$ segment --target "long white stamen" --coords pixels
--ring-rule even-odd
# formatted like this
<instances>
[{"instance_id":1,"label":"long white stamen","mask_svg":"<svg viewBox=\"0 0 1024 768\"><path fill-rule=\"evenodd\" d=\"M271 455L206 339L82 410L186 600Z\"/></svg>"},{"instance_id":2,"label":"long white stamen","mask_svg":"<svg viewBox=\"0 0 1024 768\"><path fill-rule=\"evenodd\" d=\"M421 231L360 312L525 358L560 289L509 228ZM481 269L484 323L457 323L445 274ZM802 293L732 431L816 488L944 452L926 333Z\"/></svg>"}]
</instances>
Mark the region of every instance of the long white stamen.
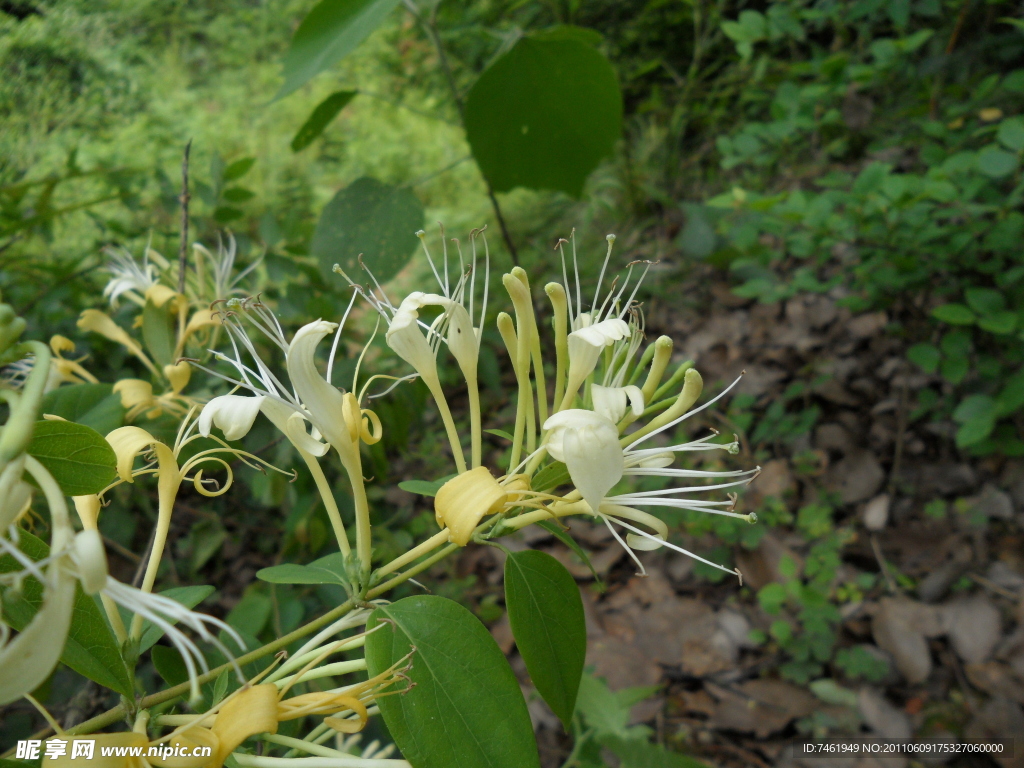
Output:
<instances>
[{"instance_id":1,"label":"long white stamen","mask_svg":"<svg viewBox=\"0 0 1024 768\"><path fill-rule=\"evenodd\" d=\"M707 565L734 575L739 575L736 571L727 568L721 565L712 562L667 541L656 537L615 517L615 522L634 533L643 537L657 542L661 545L686 555Z\"/></svg>"},{"instance_id":2,"label":"long white stamen","mask_svg":"<svg viewBox=\"0 0 1024 768\"><path fill-rule=\"evenodd\" d=\"M615 239L615 235L607 235L606 238L608 245L605 258L599 275L592 305L592 313L596 307L600 294L600 290L606 270L612 251L613 246Z\"/></svg>"},{"instance_id":3,"label":"long white stamen","mask_svg":"<svg viewBox=\"0 0 1024 768\"><path fill-rule=\"evenodd\" d=\"M333 365L336 353L343 329L358 293L354 290L350 301L336 330L329 357L327 368L326 380L328 384L332 383L332 377Z\"/></svg>"},{"instance_id":4,"label":"long white stamen","mask_svg":"<svg viewBox=\"0 0 1024 768\"><path fill-rule=\"evenodd\" d=\"M633 550L621 537L611 524L608 516L598 513L603 520L615 539L624 549L635 563L640 570L638 575L645 576L647 575L645 568Z\"/></svg>"},{"instance_id":5,"label":"long white stamen","mask_svg":"<svg viewBox=\"0 0 1024 768\"><path fill-rule=\"evenodd\" d=\"M724 391L704 404L696 408L691 410L674 420L654 430L629 444L626 449L626 451L658 434L677 425L678 424L712 405L731 391L739 382L745 374L741 373Z\"/></svg>"}]
</instances>

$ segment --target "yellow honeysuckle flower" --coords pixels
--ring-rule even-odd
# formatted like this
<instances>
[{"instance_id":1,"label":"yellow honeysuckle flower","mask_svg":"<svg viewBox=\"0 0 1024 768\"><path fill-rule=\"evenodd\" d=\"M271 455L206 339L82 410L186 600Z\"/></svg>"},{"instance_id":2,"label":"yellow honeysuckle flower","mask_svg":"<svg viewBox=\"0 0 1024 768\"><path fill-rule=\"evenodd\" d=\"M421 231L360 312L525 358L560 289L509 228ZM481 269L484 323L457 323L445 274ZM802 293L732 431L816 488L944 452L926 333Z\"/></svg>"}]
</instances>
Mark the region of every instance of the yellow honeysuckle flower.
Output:
<instances>
[{"instance_id":1,"label":"yellow honeysuckle flower","mask_svg":"<svg viewBox=\"0 0 1024 768\"><path fill-rule=\"evenodd\" d=\"M63 383L97 383L97 378L82 367L81 363L88 356L83 356L75 360L67 359L62 356L62 352L74 352L75 344L64 336L54 335L50 341L50 346L53 353L46 386L46 391L51 391Z\"/></svg>"},{"instance_id":2,"label":"yellow honeysuckle flower","mask_svg":"<svg viewBox=\"0 0 1024 768\"><path fill-rule=\"evenodd\" d=\"M81 314L76 326L81 330L95 332L123 346L140 360L154 376L159 376L159 371L135 340L105 313L95 309L86 309Z\"/></svg>"}]
</instances>

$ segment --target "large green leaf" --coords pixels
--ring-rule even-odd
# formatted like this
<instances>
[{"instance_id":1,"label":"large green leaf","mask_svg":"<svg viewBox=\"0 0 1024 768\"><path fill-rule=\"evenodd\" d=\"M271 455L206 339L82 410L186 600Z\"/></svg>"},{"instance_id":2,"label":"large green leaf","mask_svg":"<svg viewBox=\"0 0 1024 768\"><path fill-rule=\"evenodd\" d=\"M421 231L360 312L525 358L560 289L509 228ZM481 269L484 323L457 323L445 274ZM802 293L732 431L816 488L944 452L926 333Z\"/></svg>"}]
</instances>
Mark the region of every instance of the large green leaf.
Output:
<instances>
[{"instance_id":1,"label":"large green leaf","mask_svg":"<svg viewBox=\"0 0 1024 768\"><path fill-rule=\"evenodd\" d=\"M132 698L134 686L121 657L118 644L94 599L84 593L79 584L76 588L72 620L61 658L67 666L99 684ZM43 587L35 578L31 577L24 580L20 595L1 589L4 618L10 626L19 632L28 625L43 604ZM25 530L19 530L19 549L35 562L49 556L49 545ZM22 566L10 555L0 556L0 574L21 570Z\"/></svg>"},{"instance_id":2,"label":"large green leaf","mask_svg":"<svg viewBox=\"0 0 1024 768\"><path fill-rule=\"evenodd\" d=\"M411 686L405 694L378 698L378 703L391 735L404 756L415 768L539 768L539 758L530 718L519 685L502 652L484 626L468 610L453 601L437 596L414 596L374 610L366 626L370 631L383 621L387 625L367 637L366 658L370 676L381 674L412 651L412 668L407 672Z\"/></svg>"},{"instance_id":3,"label":"large green leaf","mask_svg":"<svg viewBox=\"0 0 1024 768\"><path fill-rule=\"evenodd\" d=\"M90 427L102 435L123 426L125 412L119 395L113 392L112 384L100 383L83 383L57 388L47 393L42 400L41 413L59 416L64 419Z\"/></svg>"},{"instance_id":4,"label":"large green leaf","mask_svg":"<svg viewBox=\"0 0 1024 768\"><path fill-rule=\"evenodd\" d=\"M323 132L326 127L338 114L359 92L354 90L333 92L317 106L306 121L297 132L290 145L293 152L298 152L306 148Z\"/></svg>"},{"instance_id":5,"label":"large green leaf","mask_svg":"<svg viewBox=\"0 0 1024 768\"><path fill-rule=\"evenodd\" d=\"M98 493L114 479L116 472L116 455L104 438L95 430L81 424L63 421L44 420L36 423L27 452L39 460L52 475L66 495L73 496Z\"/></svg>"},{"instance_id":6,"label":"large green leaf","mask_svg":"<svg viewBox=\"0 0 1024 768\"><path fill-rule=\"evenodd\" d=\"M495 191L507 191L517 187L560 190L579 197L586 179L601 159L611 154L622 129L623 101L614 70L606 58L595 47L568 36L552 39L522 38L482 74L466 96L465 126L472 153Z\"/></svg>"},{"instance_id":7,"label":"large green leaf","mask_svg":"<svg viewBox=\"0 0 1024 768\"><path fill-rule=\"evenodd\" d=\"M389 12L398 4L399 0L321 0L303 20L294 35L284 61L283 71L284 81L275 98L279 99L293 92L320 72L329 67L353 50L380 25Z\"/></svg>"},{"instance_id":8,"label":"large green leaf","mask_svg":"<svg viewBox=\"0 0 1024 768\"><path fill-rule=\"evenodd\" d=\"M333 273L333 267L337 262L354 281L364 280L359 263L360 256L379 282L383 283L390 279L407 264L419 241L414 233L422 227L424 212L422 205L410 189L394 187L364 176L338 192L324 208L314 234L311 250L318 258L321 271L329 284L343 284L340 276Z\"/></svg>"},{"instance_id":9,"label":"large green leaf","mask_svg":"<svg viewBox=\"0 0 1024 768\"><path fill-rule=\"evenodd\" d=\"M506 606L515 641L536 688L568 731L574 710L586 654L586 630L583 606L578 587L570 573L553 556L534 550L509 553L505 563L504 574Z\"/></svg>"}]
</instances>

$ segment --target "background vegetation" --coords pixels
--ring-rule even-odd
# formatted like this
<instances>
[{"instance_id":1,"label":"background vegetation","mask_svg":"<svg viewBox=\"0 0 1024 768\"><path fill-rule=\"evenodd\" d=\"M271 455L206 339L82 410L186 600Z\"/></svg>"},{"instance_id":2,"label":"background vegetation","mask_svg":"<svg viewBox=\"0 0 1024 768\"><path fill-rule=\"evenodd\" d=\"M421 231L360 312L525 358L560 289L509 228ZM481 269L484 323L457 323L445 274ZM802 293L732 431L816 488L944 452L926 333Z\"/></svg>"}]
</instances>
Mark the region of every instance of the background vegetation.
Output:
<instances>
[{"instance_id":1,"label":"background vegetation","mask_svg":"<svg viewBox=\"0 0 1024 768\"><path fill-rule=\"evenodd\" d=\"M698 568L674 583L678 593L747 607L752 624L744 671L805 686L833 709L794 715L775 734L854 730L871 723L856 692L866 683L883 686L920 733L964 733L993 691L964 676L954 655L942 683L908 682L896 651L855 623L857 607L913 595L926 601L970 595L979 582L965 576L1004 561L1005 536L1019 537L1019 456L1024 455L1024 281L1021 153L1024 149L1024 22L1017 4L995 0L787 0L745 3L722 0L516 0L379 6L380 24L349 53L300 83L293 43L312 4L303 0L15 2L0 5L0 292L30 323L29 336L66 335L91 355L86 366L104 383L133 372L121 349L76 330L77 313L98 304L110 245L140 254L147 244L170 258L178 251L182 147L190 140L193 238L211 247L231 233L244 264L263 259L251 283L276 307L286 328L316 317L338 319L348 296L329 264L378 247L378 267L402 290L423 276L407 234L437 220L458 238L486 223L493 262L503 271L517 258L538 282L555 267L550 245L576 227L587 270L597 271L605 233L617 232L622 260L657 260L649 285L649 329L699 329L692 318L742 310L762 334L744 332L736 353L760 359L784 323L812 336L815 321L792 314L819 298L838 314L825 321L839 335L849 321L881 317L871 340L842 354L864 367L895 360L882 390L849 386L818 346L766 360L782 374L734 401L725 428L740 432L752 460L785 463L783 481L750 498L765 525L752 529L678 516L676 529L720 548L723 561L765 552L764 536L786 543L768 581L739 591ZM228 499L187 498L174 539L176 565L165 584L205 582L219 589L206 605L252 635L288 629L339 598L328 589L245 587L267 563L313 559L328 545L326 522L309 487L256 475ZM592 101L547 111L540 131L594 143L577 159L509 165L473 139L506 127L482 88L525 42L569 40L611 65L615 93L584 93ZM374 474L391 482L436 478L437 427L422 416L425 389L403 387L377 408L389 430L372 452ZM614 697L594 682L579 715L575 753L561 735L551 742L556 764L600 765L603 758L641 766L639 753L615 746L646 736L616 719L648 691ZM864 525L864 505L883 490L897 530L940 530L974 543L967 562L934 597L922 586L945 562L906 562ZM659 742L721 762L751 760L714 745L738 742L736 723L701 741L692 717L694 678L669 672L669 714L684 724L657 732ZM430 589L464 601L489 623L504 612L484 565L451 562L433 573ZM375 500L397 549L432 529L432 512L397 490ZM873 488L864 496L828 479L838 453L819 428L842 423L883 474L878 483L846 466L847 485ZM129 552L149 528L116 503L105 514L105 536ZM93 711L81 679L62 669L47 696ZM967 483L931 488L914 469L944 462L973 472ZM6 712L3 746L35 725L32 712ZM494 334L481 375L498 399L500 344ZM292 461L281 446L255 431L248 441L281 466ZM872 442L878 413L894 413L888 441ZM632 575L623 562L606 575L612 592ZM333 236L354 220L372 223L362 235ZM754 745L748 754L772 763L779 752ZM130 581L135 565L127 555L117 566ZM389 203L375 209L360 207L374 194ZM988 580L1018 600L1020 588ZM987 487L1001 500L976 502ZM938 707L951 686L960 698Z\"/></svg>"}]
</instances>

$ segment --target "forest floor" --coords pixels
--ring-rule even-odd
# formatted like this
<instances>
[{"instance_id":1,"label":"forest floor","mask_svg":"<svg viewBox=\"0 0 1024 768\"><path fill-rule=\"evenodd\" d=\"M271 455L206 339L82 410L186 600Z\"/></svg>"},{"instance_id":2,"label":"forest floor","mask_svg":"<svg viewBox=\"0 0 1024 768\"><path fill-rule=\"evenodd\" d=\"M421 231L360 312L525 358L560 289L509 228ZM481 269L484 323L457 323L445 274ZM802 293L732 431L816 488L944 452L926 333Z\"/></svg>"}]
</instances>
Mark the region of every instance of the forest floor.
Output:
<instances>
[{"instance_id":1,"label":"forest floor","mask_svg":"<svg viewBox=\"0 0 1024 768\"><path fill-rule=\"evenodd\" d=\"M653 301L646 306L649 338L663 332L682 340L676 356L693 359L707 382L725 382L746 371L738 390L759 414L788 391L792 406L776 422L803 423L806 429L762 431L758 448L741 432L741 458L764 468L741 499L743 512L783 506L797 523L769 527L753 547L733 546L733 557L745 576L743 589L729 578L714 584L694 573L692 560L670 552L641 553L649 575L644 579L606 529L575 520L570 527L608 587L599 592L588 568L542 529L520 544L550 551L571 569L582 587L588 624L587 664L613 688L660 685L659 694L633 707L633 721L649 723L662 741L717 766L914 766L908 758L798 758L791 746L821 735L978 741L1024 734L1024 461L960 456L950 440L952 425L931 423L912 412L916 390L942 382L911 368L884 312L853 316L830 295L797 298L782 304L759 305L733 296L722 272L697 271L671 295L690 297L691 305ZM531 705L546 766L561 766L572 745L537 696ZM801 669L801 638L812 638L831 609L835 622L824 621L824 669L797 683L785 664ZM501 553L492 547L466 550L459 569L496 585L501 579ZM927 763L957 766L1024 766L1024 744L1013 758L964 757ZM506 616L491 630L528 687L524 664L516 657ZM823 540L838 537L829 580L814 579ZM769 584L790 584L789 597L774 606L761 590ZM691 551L707 553L719 542L706 535L682 542ZM795 640L772 626L781 619L794 628ZM832 517L814 524L815 510L831 510Z\"/></svg>"}]
</instances>

